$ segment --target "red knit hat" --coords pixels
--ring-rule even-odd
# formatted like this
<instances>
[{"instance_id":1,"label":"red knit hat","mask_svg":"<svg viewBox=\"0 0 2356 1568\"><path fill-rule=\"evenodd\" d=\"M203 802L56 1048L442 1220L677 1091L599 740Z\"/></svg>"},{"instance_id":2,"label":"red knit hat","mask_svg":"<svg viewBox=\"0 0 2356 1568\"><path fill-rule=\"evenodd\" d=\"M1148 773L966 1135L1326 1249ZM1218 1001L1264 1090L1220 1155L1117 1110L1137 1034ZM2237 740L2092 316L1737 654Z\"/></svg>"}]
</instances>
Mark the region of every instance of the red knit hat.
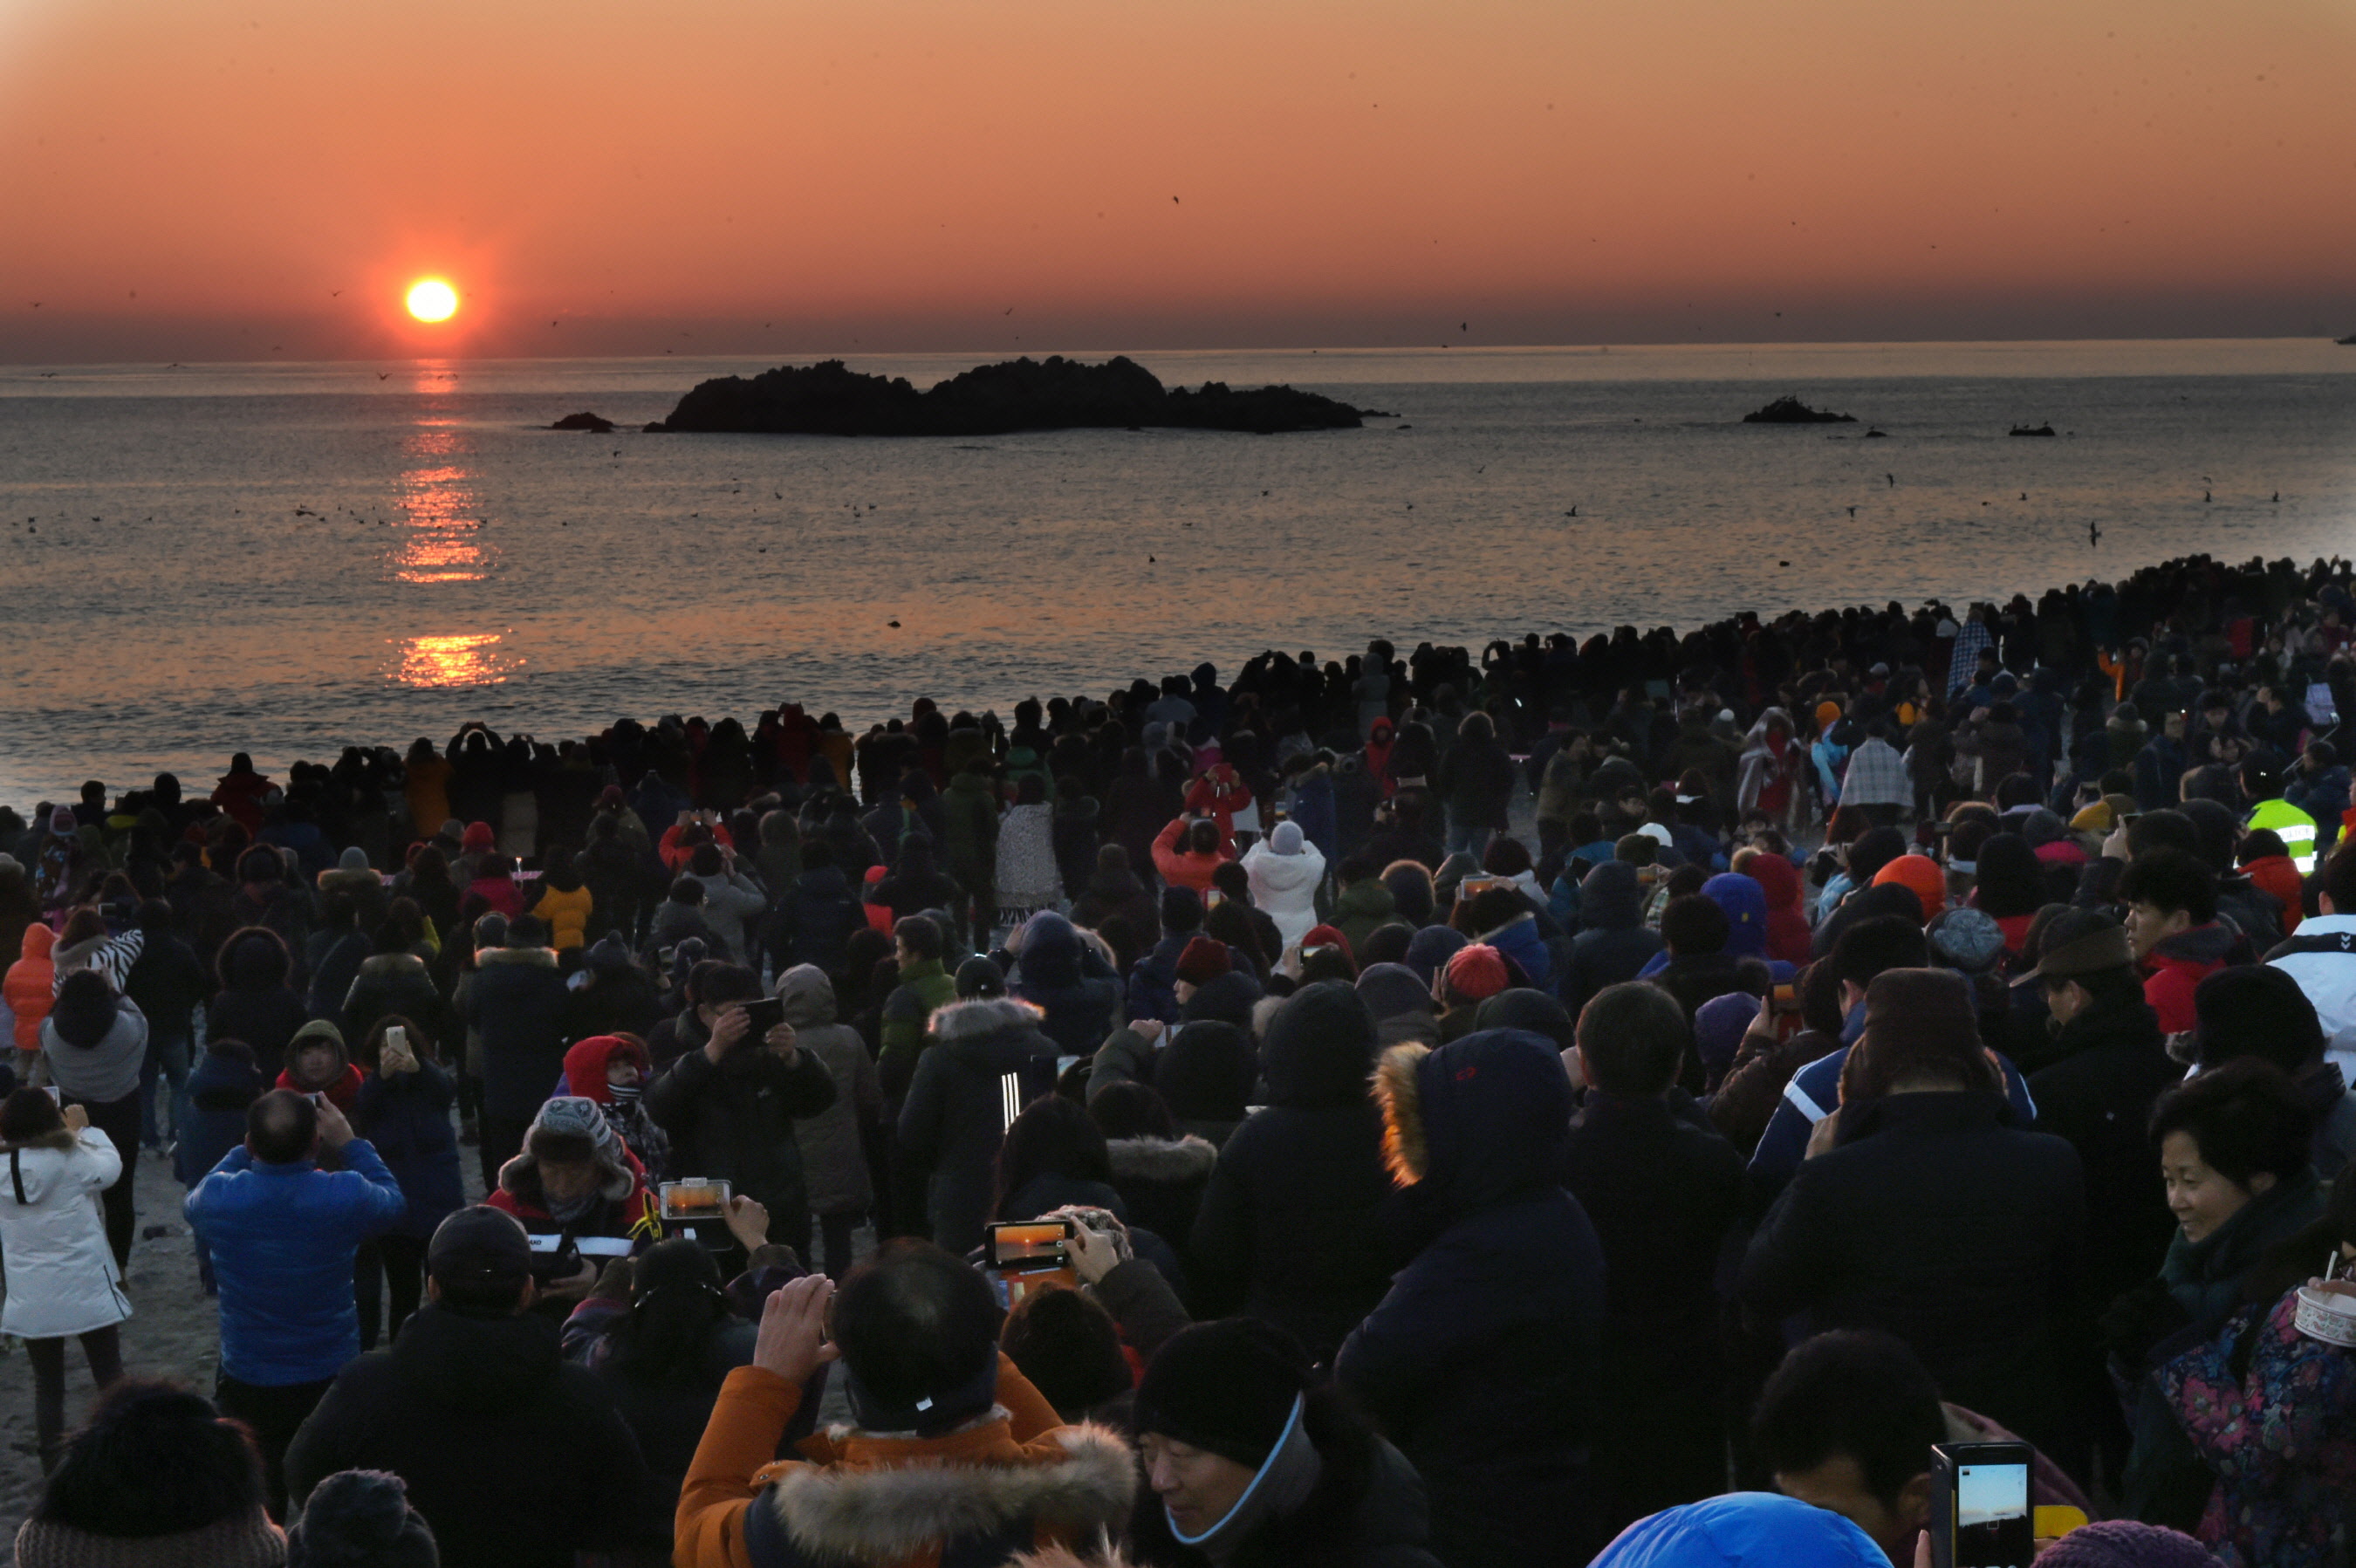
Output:
<instances>
[{"instance_id":1,"label":"red knit hat","mask_svg":"<svg viewBox=\"0 0 2356 1568\"><path fill-rule=\"evenodd\" d=\"M1873 878L1873 886L1899 883L1915 893L1922 908L1921 918L1926 922L1943 910L1946 902L1946 885L1944 873L1935 862L1923 855L1909 854L1890 861Z\"/></svg>"},{"instance_id":2,"label":"red knit hat","mask_svg":"<svg viewBox=\"0 0 2356 1568\"><path fill-rule=\"evenodd\" d=\"M1322 924L1313 928L1303 936L1301 945L1302 950L1323 947L1337 948L1355 963L1354 949L1344 934L1333 925Z\"/></svg>"},{"instance_id":3,"label":"red knit hat","mask_svg":"<svg viewBox=\"0 0 2356 1568\"><path fill-rule=\"evenodd\" d=\"M1444 972L1444 986L1451 998L1463 1004L1479 1003L1507 989L1511 981L1505 961L1496 949L1485 943L1474 943L1459 950L1449 961Z\"/></svg>"},{"instance_id":4,"label":"red knit hat","mask_svg":"<svg viewBox=\"0 0 2356 1568\"><path fill-rule=\"evenodd\" d=\"M1200 986L1230 972L1232 966L1228 949L1224 943L1205 936L1196 936L1191 939L1180 955L1175 970L1175 978L1195 986Z\"/></svg>"}]
</instances>

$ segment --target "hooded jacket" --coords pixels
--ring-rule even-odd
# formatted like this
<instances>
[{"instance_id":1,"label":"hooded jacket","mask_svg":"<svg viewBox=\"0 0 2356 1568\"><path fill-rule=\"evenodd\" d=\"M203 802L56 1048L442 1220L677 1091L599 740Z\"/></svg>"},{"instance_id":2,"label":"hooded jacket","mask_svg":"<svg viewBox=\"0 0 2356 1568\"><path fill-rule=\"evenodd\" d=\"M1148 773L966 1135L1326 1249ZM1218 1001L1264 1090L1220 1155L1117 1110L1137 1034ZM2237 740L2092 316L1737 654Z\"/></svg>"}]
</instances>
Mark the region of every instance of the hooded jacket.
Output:
<instances>
[{"instance_id":1,"label":"hooded jacket","mask_svg":"<svg viewBox=\"0 0 2356 1568\"><path fill-rule=\"evenodd\" d=\"M1135 1460L1119 1435L1094 1425L1068 1426L1002 1355L995 1408L986 1416L940 1435L887 1434L838 1427L802 1441L794 1458L776 1459L782 1438L800 1410L806 1391L759 1366L730 1372L678 1500L673 1560L681 1568L788 1568L853 1562L868 1568L944 1568L953 1563L1001 1562L1014 1551L1055 1542L1091 1546L1127 1520L1137 1486Z\"/></svg>"},{"instance_id":2,"label":"hooded jacket","mask_svg":"<svg viewBox=\"0 0 2356 1568\"><path fill-rule=\"evenodd\" d=\"M1317 923L1316 893L1323 879L1326 863L1322 852L1304 839L1294 854L1278 854L1269 839L1256 843L1241 861L1249 881L1253 903L1274 920L1285 948L1294 948Z\"/></svg>"},{"instance_id":3,"label":"hooded jacket","mask_svg":"<svg viewBox=\"0 0 2356 1568\"><path fill-rule=\"evenodd\" d=\"M884 1104L877 1069L857 1030L837 1021L837 1001L825 972L806 963L787 970L777 981L776 993L784 1005L786 1021L795 1026L798 1047L819 1057L837 1087L835 1100L825 1110L796 1122L796 1135L801 1148L809 1208L816 1214L860 1213L873 1208L874 1196L862 1129L881 1123Z\"/></svg>"},{"instance_id":4,"label":"hooded jacket","mask_svg":"<svg viewBox=\"0 0 2356 1568\"><path fill-rule=\"evenodd\" d=\"M1434 1535L1456 1568L1517 1568L1538 1563L1582 1564L1602 1542L1589 1477L1589 1444L1596 1437L1605 1304L1603 1252L1584 1211L1560 1186L1571 1090L1555 1043L1522 1030L1481 1030L1435 1051L1416 1042L1390 1047L1375 1073L1390 1170L1418 1208L1441 1227L1342 1347L1334 1372L1422 1474L1430 1497Z\"/></svg>"},{"instance_id":5,"label":"hooded jacket","mask_svg":"<svg viewBox=\"0 0 2356 1568\"><path fill-rule=\"evenodd\" d=\"M1149 1084L1160 1093L1182 1130L1220 1148L1244 1119L1259 1079L1258 1053L1252 1036L1252 1013L1262 993L1248 974L1232 970L1198 988L1181 1009L1181 1018L1155 1048L1132 1026L1116 1031L1095 1055L1088 1084L1089 1098L1115 1082L1132 1081Z\"/></svg>"},{"instance_id":6,"label":"hooded jacket","mask_svg":"<svg viewBox=\"0 0 2356 1568\"><path fill-rule=\"evenodd\" d=\"M801 872L784 899L779 924L785 960L789 965L811 965L832 973L842 962L844 944L861 921L859 904L841 866L830 865Z\"/></svg>"},{"instance_id":7,"label":"hooded jacket","mask_svg":"<svg viewBox=\"0 0 2356 1568\"><path fill-rule=\"evenodd\" d=\"M639 1448L605 1388L590 1369L561 1359L557 1325L534 1313L501 1317L476 1316L428 1303L408 1319L391 1347L359 1357L342 1370L288 1448L285 1466L289 1506L298 1509L325 1477L348 1468L387 1469L403 1478L410 1503L431 1525L444 1568L571 1568L576 1552L603 1552L660 1539L661 1516Z\"/></svg>"},{"instance_id":8,"label":"hooded jacket","mask_svg":"<svg viewBox=\"0 0 2356 1568\"><path fill-rule=\"evenodd\" d=\"M282 939L267 929L251 929L236 933L224 944L218 964L222 987L207 1008L207 1040L239 1039L252 1048L256 1069L270 1081L281 1071L286 1044L309 1017L302 1000L290 987L291 957Z\"/></svg>"},{"instance_id":9,"label":"hooded jacket","mask_svg":"<svg viewBox=\"0 0 2356 1568\"><path fill-rule=\"evenodd\" d=\"M1382 1120L1365 1088L1376 1045L1373 1019L1351 986L1337 980L1307 985L1279 1007L1268 1023L1263 1057L1268 1102L1229 1137L1204 1192L1190 1242L1206 1296L1286 1328L1315 1360L1328 1360L1344 1337L1382 1297L1395 1263L1383 1215L1393 1188L1382 1158Z\"/></svg>"},{"instance_id":10,"label":"hooded jacket","mask_svg":"<svg viewBox=\"0 0 2356 1568\"><path fill-rule=\"evenodd\" d=\"M39 1029L54 1001L55 972L51 955L57 935L48 926L36 919L23 929L18 959L9 966L0 984L0 1002L4 1002L10 1017L13 1044L18 1051L30 1052L39 1049Z\"/></svg>"},{"instance_id":11,"label":"hooded jacket","mask_svg":"<svg viewBox=\"0 0 2356 1568\"><path fill-rule=\"evenodd\" d=\"M1799 874L1787 859L1774 854L1762 854L1744 863L1742 873L1761 884L1766 907L1764 956L1797 966L1809 963L1812 934L1802 908L1802 888Z\"/></svg>"},{"instance_id":12,"label":"hooded jacket","mask_svg":"<svg viewBox=\"0 0 2356 1568\"><path fill-rule=\"evenodd\" d=\"M482 950L458 1005L459 1015L481 1040L484 1112L512 1121L528 1121L534 1116L562 1068L567 988L552 950L541 948L503 948Z\"/></svg>"},{"instance_id":13,"label":"hooded jacket","mask_svg":"<svg viewBox=\"0 0 2356 1568\"><path fill-rule=\"evenodd\" d=\"M1563 1003L1575 1014L1592 996L1609 985L1633 979L1654 956L1663 950L1662 938L1642 923L1643 886L1635 865L1614 859L1597 865L1580 882L1579 932L1570 944L1569 971L1561 988Z\"/></svg>"},{"instance_id":14,"label":"hooded jacket","mask_svg":"<svg viewBox=\"0 0 2356 1568\"><path fill-rule=\"evenodd\" d=\"M993 1198L993 1165L1009 1120L1007 1079L1011 1078L1014 1111L1055 1089L1056 1046L1041 1031L1038 1009L1015 999L995 998L952 1004L934 1015L935 1046L921 1057L896 1127L901 1146L919 1165L928 1165L927 1214L934 1240L958 1256L980 1245Z\"/></svg>"},{"instance_id":15,"label":"hooded jacket","mask_svg":"<svg viewBox=\"0 0 2356 1568\"><path fill-rule=\"evenodd\" d=\"M202 1052L191 1071L186 1087L189 1108L179 1124L173 1155L175 1178L191 1188L244 1139L248 1107L269 1085L251 1064L209 1050Z\"/></svg>"},{"instance_id":16,"label":"hooded jacket","mask_svg":"<svg viewBox=\"0 0 2356 1568\"><path fill-rule=\"evenodd\" d=\"M1191 1233L1202 1193L1217 1161L1217 1148L1202 1137L1183 1133L1177 1139L1145 1137L1107 1140L1107 1153L1112 1175L1112 1185L1125 1207L1130 1222L1183 1246Z\"/></svg>"},{"instance_id":17,"label":"hooded jacket","mask_svg":"<svg viewBox=\"0 0 2356 1568\"><path fill-rule=\"evenodd\" d=\"M347 1042L361 1043L380 1020L394 1015L404 1018L428 1035L439 1053L453 1058L462 1050L464 1042L455 1016L434 983L423 959L411 952L374 953L362 961L340 1006L340 1030Z\"/></svg>"},{"instance_id":18,"label":"hooded jacket","mask_svg":"<svg viewBox=\"0 0 2356 1568\"><path fill-rule=\"evenodd\" d=\"M701 1048L687 1050L672 1061L648 1089L645 1102L649 1112L672 1138L676 1168L725 1180L767 1208L776 1238L798 1246L804 1240L798 1217L808 1210L807 1187L794 1122L828 1109L838 1094L826 1063L817 1054L798 1049L791 1064L756 1039L746 1039L715 1066Z\"/></svg>"},{"instance_id":19,"label":"hooded jacket","mask_svg":"<svg viewBox=\"0 0 2356 1568\"><path fill-rule=\"evenodd\" d=\"M78 1133L63 1129L5 1150L5 1176L0 1176L0 1250L5 1250L11 1278L5 1305L0 1305L0 1331L29 1339L83 1334L122 1322L132 1314L94 1197L122 1176L123 1158L102 1130L88 1125Z\"/></svg>"},{"instance_id":20,"label":"hooded jacket","mask_svg":"<svg viewBox=\"0 0 2356 1568\"><path fill-rule=\"evenodd\" d=\"M647 1112L642 1095L652 1072L645 1046L612 1034L592 1036L578 1041L566 1051L561 1094L587 1099L599 1105L605 1117L641 1166L648 1184L659 1184L672 1175L669 1135ZM634 1064L640 1073L637 1093L618 1094L609 1080L610 1067L616 1055Z\"/></svg>"},{"instance_id":21,"label":"hooded jacket","mask_svg":"<svg viewBox=\"0 0 2356 1568\"><path fill-rule=\"evenodd\" d=\"M1024 925L1021 950L1010 976L1011 993L1041 1010L1040 1029L1067 1056L1093 1055L1117 1024L1123 990L1118 977L1081 940L1076 928L1063 916L1048 909L1033 915Z\"/></svg>"},{"instance_id":22,"label":"hooded jacket","mask_svg":"<svg viewBox=\"0 0 2356 1568\"><path fill-rule=\"evenodd\" d=\"M1341 890L1335 899L1330 923L1342 932L1355 956L1376 929L1398 919L1396 897L1390 889L1379 877L1366 877Z\"/></svg>"}]
</instances>

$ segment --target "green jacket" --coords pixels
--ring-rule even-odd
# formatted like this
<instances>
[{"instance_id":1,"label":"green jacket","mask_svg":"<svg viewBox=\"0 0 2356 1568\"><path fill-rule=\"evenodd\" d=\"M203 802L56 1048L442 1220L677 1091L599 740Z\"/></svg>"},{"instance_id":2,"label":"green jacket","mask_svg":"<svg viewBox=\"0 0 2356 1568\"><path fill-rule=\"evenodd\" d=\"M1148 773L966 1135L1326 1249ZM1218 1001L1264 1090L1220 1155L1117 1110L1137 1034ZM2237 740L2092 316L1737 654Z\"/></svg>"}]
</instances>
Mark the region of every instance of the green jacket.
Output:
<instances>
[{"instance_id":1,"label":"green jacket","mask_svg":"<svg viewBox=\"0 0 2356 1568\"><path fill-rule=\"evenodd\" d=\"M918 1058L931 1044L927 1029L933 1012L955 1000L955 983L939 959L928 959L900 968L900 983L887 997L883 1008L878 1062L879 1081L888 1102L896 1107L905 1097L915 1074Z\"/></svg>"},{"instance_id":2,"label":"green jacket","mask_svg":"<svg viewBox=\"0 0 2356 1568\"><path fill-rule=\"evenodd\" d=\"M1342 891L1334 905L1331 923L1341 931L1350 944L1354 956L1362 951L1367 938L1378 928L1397 920L1395 900L1387 886L1377 878L1369 878L1353 884Z\"/></svg>"}]
</instances>

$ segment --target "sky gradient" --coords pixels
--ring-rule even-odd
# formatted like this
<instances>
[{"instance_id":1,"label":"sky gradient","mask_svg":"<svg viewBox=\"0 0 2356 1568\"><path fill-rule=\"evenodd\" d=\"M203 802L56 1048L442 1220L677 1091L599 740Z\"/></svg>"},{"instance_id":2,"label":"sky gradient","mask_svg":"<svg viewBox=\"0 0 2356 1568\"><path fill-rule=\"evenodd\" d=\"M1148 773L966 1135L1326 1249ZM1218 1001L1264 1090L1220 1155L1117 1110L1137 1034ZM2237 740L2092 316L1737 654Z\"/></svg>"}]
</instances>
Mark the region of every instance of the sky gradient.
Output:
<instances>
[{"instance_id":1,"label":"sky gradient","mask_svg":"<svg viewBox=\"0 0 2356 1568\"><path fill-rule=\"evenodd\" d=\"M1093 0L685 0L674 5L486 0L323 6L315 0L0 0L0 361L263 359L1361 345L2244 336L2356 331L2356 9L2339 0L1986 0L1973 5L1547 0L1186 0L1152 7ZM458 287L459 315L429 329L401 313L402 292L429 273Z\"/></svg>"}]
</instances>

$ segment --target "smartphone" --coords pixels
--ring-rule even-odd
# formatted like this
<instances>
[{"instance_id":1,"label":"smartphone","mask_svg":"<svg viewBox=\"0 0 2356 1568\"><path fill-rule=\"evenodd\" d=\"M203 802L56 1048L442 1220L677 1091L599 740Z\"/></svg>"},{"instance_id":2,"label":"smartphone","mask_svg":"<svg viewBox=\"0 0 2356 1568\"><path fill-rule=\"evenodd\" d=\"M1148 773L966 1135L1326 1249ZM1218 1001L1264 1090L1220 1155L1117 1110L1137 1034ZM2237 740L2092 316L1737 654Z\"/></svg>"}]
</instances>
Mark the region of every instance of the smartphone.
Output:
<instances>
[{"instance_id":1,"label":"smartphone","mask_svg":"<svg viewBox=\"0 0 2356 1568\"><path fill-rule=\"evenodd\" d=\"M767 1030L785 1022L783 1000L772 997L755 1000L743 1004L750 1023L746 1038L756 1040L765 1036Z\"/></svg>"},{"instance_id":2,"label":"smartphone","mask_svg":"<svg viewBox=\"0 0 2356 1568\"><path fill-rule=\"evenodd\" d=\"M732 1193L731 1185L726 1180L695 1177L662 1183L659 1188L660 1217L667 1221L680 1221L725 1219Z\"/></svg>"},{"instance_id":3,"label":"smartphone","mask_svg":"<svg viewBox=\"0 0 2356 1568\"><path fill-rule=\"evenodd\" d=\"M1771 1011L1777 1013L1790 1013L1798 1011L1800 1002L1795 983L1783 983L1773 985L1771 994Z\"/></svg>"},{"instance_id":4,"label":"smartphone","mask_svg":"<svg viewBox=\"0 0 2356 1568\"><path fill-rule=\"evenodd\" d=\"M1010 1308L1031 1294L1052 1288L1077 1289L1080 1282L1069 1261L1068 1247L1074 1222L1066 1219L991 1223L985 1226L985 1249L988 1270L1004 1285Z\"/></svg>"},{"instance_id":5,"label":"smartphone","mask_svg":"<svg viewBox=\"0 0 2356 1568\"><path fill-rule=\"evenodd\" d=\"M408 1048L405 1028L400 1026L391 1026L386 1028L382 1043L383 1048L404 1050Z\"/></svg>"},{"instance_id":6,"label":"smartphone","mask_svg":"<svg viewBox=\"0 0 2356 1568\"><path fill-rule=\"evenodd\" d=\"M2034 1523L2030 1482L2033 1451L2027 1444L1942 1444L1933 1445L1933 1516L1929 1531L1934 1568L2029 1568L2034 1552Z\"/></svg>"}]
</instances>

